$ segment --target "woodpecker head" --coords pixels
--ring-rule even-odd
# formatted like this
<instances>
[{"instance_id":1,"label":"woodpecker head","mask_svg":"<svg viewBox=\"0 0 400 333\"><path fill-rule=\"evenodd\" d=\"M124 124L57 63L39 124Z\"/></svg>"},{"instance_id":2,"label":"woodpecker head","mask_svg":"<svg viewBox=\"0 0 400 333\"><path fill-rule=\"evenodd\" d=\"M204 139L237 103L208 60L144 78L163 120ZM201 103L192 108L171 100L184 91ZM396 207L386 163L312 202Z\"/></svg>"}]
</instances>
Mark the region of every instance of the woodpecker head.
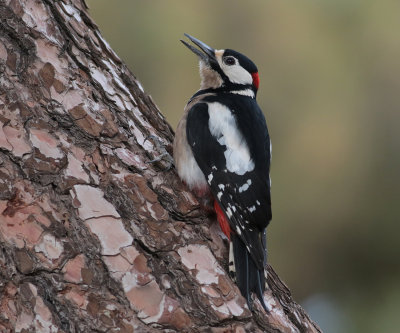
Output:
<instances>
[{"instance_id":1,"label":"woodpecker head","mask_svg":"<svg viewBox=\"0 0 400 333\"><path fill-rule=\"evenodd\" d=\"M244 55L236 51L229 49L215 50L199 40L185 33L184 35L192 42L200 48L198 49L183 40L180 41L200 58L200 75L202 80L201 85L201 89L227 87L227 89L252 89L256 93L259 86L259 79L257 67L251 60Z\"/></svg>"}]
</instances>

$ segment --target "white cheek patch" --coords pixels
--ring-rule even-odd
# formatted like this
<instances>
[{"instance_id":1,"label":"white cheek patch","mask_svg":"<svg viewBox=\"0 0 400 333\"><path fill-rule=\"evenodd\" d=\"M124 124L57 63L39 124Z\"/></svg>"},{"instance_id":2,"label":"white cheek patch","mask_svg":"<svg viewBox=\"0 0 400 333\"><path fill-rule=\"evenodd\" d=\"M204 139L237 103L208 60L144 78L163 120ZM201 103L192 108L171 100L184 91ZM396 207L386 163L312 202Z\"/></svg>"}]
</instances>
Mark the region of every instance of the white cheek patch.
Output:
<instances>
[{"instance_id":1,"label":"white cheek patch","mask_svg":"<svg viewBox=\"0 0 400 333\"><path fill-rule=\"evenodd\" d=\"M220 144L226 147L224 154L226 161L226 166L227 170L238 175L242 175L253 170L255 166L250 154L247 144L237 126L235 118L227 107L217 102L208 103L209 121L209 126L211 134L217 139Z\"/></svg>"},{"instance_id":2,"label":"white cheek patch","mask_svg":"<svg viewBox=\"0 0 400 333\"><path fill-rule=\"evenodd\" d=\"M253 83L253 79L250 73L246 70L239 64L237 59L234 60L236 60L236 64L230 66L225 64L222 59L224 51L223 50L220 50L216 51L216 57L219 64L222 70L232 83L235 83L249 85Z\"/></svg>"},{"instance_id":3,"label":"white cheek patch","mask_svg":"<svg viewBox=\"0 0 400 333\"><path fill-rule=\"evenodd\" d=\"M253 80L251 75L249 72L239 65L235 65L231 66L224 65L223 64L222 69L232 83L245 84L252 84Z\"/></svg>"}]
</instances>

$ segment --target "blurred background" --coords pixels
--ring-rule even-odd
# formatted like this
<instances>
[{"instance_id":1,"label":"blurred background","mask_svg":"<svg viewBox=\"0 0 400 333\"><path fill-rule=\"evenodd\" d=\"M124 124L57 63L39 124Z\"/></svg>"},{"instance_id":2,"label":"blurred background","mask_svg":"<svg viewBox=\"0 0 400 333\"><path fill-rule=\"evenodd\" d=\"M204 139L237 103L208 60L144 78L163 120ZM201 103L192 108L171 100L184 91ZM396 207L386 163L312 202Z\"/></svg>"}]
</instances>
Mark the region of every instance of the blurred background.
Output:
<instances>
[{"instance_id":1,"label":"blurred background","mask_svg":"<svg viewBox=\"0 0 400 333\"><path fill-rule=\"evenodd\" d=\"M232 48L249 56L258 66L261 80L258 101L266 115L273 144L272 179L273 220L269 227L269 261L294 294L295 299L301 303L325 332L398 332L400 325L400 138L400 0L333 0L239 1L227 0L177 1L87 0L91 14L112 47L128 65L175 129L187 100L199 87L197 58L179 42L185 31L215 48Z\"/></svg>"}]
</instances>

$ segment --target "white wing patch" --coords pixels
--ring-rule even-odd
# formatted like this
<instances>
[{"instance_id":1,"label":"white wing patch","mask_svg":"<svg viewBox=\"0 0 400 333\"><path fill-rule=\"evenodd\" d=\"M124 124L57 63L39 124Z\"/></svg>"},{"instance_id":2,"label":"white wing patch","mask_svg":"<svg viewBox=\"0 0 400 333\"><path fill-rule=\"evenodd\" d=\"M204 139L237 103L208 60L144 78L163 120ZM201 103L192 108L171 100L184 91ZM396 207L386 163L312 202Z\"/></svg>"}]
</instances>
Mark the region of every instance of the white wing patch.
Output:
<instances>
[{"instance_id":1,"label":"white wing patch","mask_svg":"<svg viewBox=\"0 0 400 333\"><path fill-rule=\"evenodd\" d=\"M246 183L239 187L238 192L239 190L239 193L246 191L252 183L251 179L248 179Z\"/></svg>"},{"instance_id":2,"label":"white wing patch","mask_svg":"<svg viewBox=\"0 0 400 333\"><path fill-rule=\"evenodd\" d=\"M212 178L213 180L213 175L211 172L208 176L208 182L211 186Z\"/></svg>"},{"instance_id":3,"label":"white wing patch","mask_svg":"<svg viewBox=\"0 0 400 333\"><path fill-rule=\"evenodd\" d=\"M256 209L255 205L254 204L253 206L249 207L248 206L248 211L251 213L257 210Z\"/></svg>"},{"instance_id":4,"label":"white wing patch","mask_svg":"<svg viewBox=\"0 0 400 333\"><path fill-rule=\"evenodd\" d=\"M250 153L247 144L237 126L236 120L230 110L225 106L217 102L208 103L209 121L209 126L211 134L215 137L220 144L226 146L226 149L224 153L226 161L227 170L238 175L244 175L245 173L253 170L255 165L250 156Z\"/></svg>"}]
</instances>

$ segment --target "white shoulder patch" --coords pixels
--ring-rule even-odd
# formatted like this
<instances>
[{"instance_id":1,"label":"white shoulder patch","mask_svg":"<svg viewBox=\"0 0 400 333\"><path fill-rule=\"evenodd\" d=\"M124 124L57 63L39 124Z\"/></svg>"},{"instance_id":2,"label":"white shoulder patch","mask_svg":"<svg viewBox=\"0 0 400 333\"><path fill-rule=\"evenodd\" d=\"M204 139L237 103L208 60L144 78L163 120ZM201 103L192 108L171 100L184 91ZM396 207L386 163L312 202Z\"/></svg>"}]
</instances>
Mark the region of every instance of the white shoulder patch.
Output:
<instances>
[{"instance_id":1,"label":"white shoulder patch","mask_svg":"<svg viewBox=\"0 0 400 333\"><path fill-rule=\"evenodd\" d=\"M241 175L253 170L255 166L253 161L251 158L247 143L243 137L237 126L235 117L227 107L217 102L208 103L209 123L210 132L218 141L222 145L226 146L226 149L224 153L226 161L226 166L228 171Z\"/></svg>"}]
</instances>

